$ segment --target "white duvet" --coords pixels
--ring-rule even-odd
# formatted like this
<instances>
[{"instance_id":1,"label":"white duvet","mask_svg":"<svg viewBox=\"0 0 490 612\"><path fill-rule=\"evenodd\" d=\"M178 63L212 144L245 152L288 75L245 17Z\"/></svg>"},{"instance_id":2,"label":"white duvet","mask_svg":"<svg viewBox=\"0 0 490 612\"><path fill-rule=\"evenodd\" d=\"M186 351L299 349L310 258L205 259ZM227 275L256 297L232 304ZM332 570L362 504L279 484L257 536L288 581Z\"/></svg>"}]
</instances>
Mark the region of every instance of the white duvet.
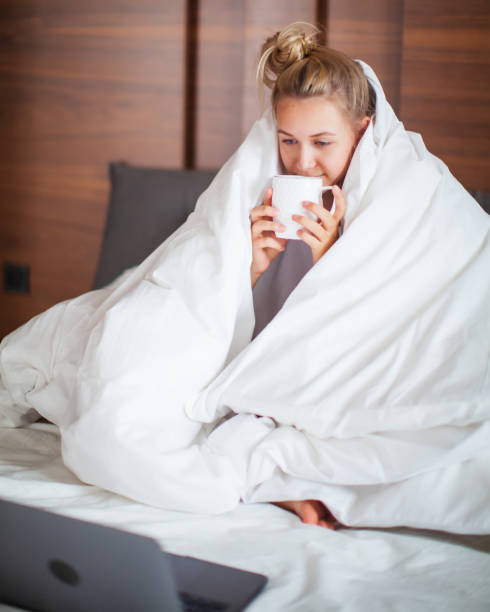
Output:
<instances>
[{"instance_id":1,"label":"white duvet","mask_svg":"<svg viewBox=\"0 0 490 612\"><path fill-rule=\"evenodd\" d=\"M247 608L247 612L321 612L326 611L359 612L487 612L490 599L490 536L459 535L410 530L344 529L333 531L302 524L297 517L270 504L241 504L231 511L220 515L191 514L151 507L82 483L62 465L59 432L54 425L35 423L16 430L0 429L0 497L74 517L112 526L155 538L169 552L196 557L267 575L269 580L264 591ZM15 612L0 603L0 612Z\"/></svg>"},{"instance_id":2,"label":"white duvet","mask_svg":"<svg viewBox=\"0 0 490 612\"><path fill-rule=\"evenodd\" d=\"M313 498L322 500L341 522L350 525L377 526L407 525L467 533L490 533L490 269L489 218L436 157L427 152L420 136L406 131L386 101L376 76L363 65L377 92L376 122L367 129L355 153L343 186L347 199L344 235L303 278L274 319L251 343L254 319L250 277L251 246L249 214L278 170L275 130L270 112L257 122L243 144L222 169L184 225L139 266L108 287L55 306L4 339L0 347L0 407L4 425L17 425L29 419L32 409L60 426L64 463L84 481L152 505L172 509L216 513L229 511L242 500L247 502Z\"/></svg>"}]
</instances>

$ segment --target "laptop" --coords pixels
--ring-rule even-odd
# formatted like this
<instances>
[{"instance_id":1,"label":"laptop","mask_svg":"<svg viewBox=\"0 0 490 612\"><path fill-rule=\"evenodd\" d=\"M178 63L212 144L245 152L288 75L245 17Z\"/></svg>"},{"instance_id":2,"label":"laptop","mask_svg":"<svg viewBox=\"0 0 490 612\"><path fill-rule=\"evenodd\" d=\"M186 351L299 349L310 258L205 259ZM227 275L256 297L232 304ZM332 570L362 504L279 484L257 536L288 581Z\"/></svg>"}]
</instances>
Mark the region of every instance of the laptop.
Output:
<instances>
[{"instance_id":1,"label":"laptop","mask_svg":"<svg viewBox=\"0 0 490 612\"><path fill-rule=\"evenodd\" d=\"M29 610L47 612L113 612L132 611L196 612L200 610L226 612L241 611L261 590L267 581L266 576L188 557L165 553L154 539L0 499L0 602Z\"/></svg>"}]
</instances>

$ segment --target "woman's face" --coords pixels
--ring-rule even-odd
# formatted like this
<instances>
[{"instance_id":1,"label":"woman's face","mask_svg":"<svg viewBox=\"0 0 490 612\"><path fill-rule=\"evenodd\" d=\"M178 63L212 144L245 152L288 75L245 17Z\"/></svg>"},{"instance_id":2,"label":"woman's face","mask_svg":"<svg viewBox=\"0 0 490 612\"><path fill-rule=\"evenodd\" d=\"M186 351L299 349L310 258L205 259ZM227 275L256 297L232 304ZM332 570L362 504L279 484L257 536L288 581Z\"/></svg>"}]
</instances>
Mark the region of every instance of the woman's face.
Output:
<instances>
[{"instance_id":1,"label":"woman's face","mask_svg":"<svg viewBox=\"0 0 490 612\"><path fill-rule=\"evenodd\" d=\"M341 186L357 144L369 122L369 118L365 116L356 130L341 109L334 101L319 97L301 98L285 97L279 99L276 108L277 130L280 156L287 173L306 176L322 177L324 185L337 185Z\"/></svg>"}]
</instances>

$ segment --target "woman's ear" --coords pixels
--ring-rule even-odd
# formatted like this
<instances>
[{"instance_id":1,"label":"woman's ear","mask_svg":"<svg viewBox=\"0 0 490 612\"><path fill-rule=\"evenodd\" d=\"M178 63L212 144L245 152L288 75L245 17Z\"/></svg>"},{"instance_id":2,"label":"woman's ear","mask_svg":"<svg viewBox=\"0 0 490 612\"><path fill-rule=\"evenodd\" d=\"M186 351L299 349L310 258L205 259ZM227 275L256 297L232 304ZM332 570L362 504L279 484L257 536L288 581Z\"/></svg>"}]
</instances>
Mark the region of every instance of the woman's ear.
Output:
<instances>
[{"instance_id":1,"label":"woman's ear","mask_svg":"<svg viewBox=\"0 0 490 612\"><path fill-rule=\"evenodd\" d=\"M361 119L360 124L360 136L362 136L369 125L371 121L371 119L369 116L365 116Z\"/></svg>"},{"instance_id":2,"label":"woman's ear","mask_svg":"<svg viewBox=\"0 0 490 612\"><path fill-rule=\"evenodd\" d=\"M360 121L358 125L357 142L358 143L361 139L364 133L369 125L371 121L370 117L366 115Z\"/></svg>"}]
</instances>

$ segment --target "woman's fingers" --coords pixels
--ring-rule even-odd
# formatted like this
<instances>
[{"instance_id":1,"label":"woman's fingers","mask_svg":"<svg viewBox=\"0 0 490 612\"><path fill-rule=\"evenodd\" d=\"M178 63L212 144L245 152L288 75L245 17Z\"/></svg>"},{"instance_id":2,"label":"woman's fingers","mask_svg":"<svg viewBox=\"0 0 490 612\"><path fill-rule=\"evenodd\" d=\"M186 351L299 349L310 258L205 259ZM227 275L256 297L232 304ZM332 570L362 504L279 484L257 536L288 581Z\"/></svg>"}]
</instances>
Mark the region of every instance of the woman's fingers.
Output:
<instances>
[{"instance_id":1,"label":"woman's fingers","mask_svg":"<svg viewBox=\"0 0 490 612\"><path fill-rule=\"evenodd\" d=\"M303 228L302 230L298 230L297 234L301 240L311 247L313 255L315 251L318 247L319 242L318 238L307 231L306 232Z\"/></svg>"},{"instance_id":2,"label":"woman's fingers","mask_svg":"<svg viewBox=\"0 0 490 612\"><path fill-rule=\"evenodd\" d=\"M345 214L346 206L346 202L345 197L342 191L338 186L333 186L332 191L335 201L335 206L333 209L333 214L317 203L311 202L304 202L303 206L317 217L315 220L306 215L294 215L293 219L304 227L298 231L298 236L307 244L311 247L314 263L316 263L332 245L338 239L338 230L339 224Z\"/></svg>"},{"instance_id":3,"label":"woman's fingers","mask_svg":"<svg viewBox=\"0 0 490 612\"><path fill-rule=\"evenodd\" d=\"M259 249L264 249L268 248L273 249L277 251L283 251L285 248L285 240L278 239L272 236L260 236L254 240L254 247L261 248Z\"/></svg>"},{"instance_id":4,"label":"woman's fingers","mask_svg":"<svg viewBox=\"0 0 490 612\"><path fill-rule=\"evenodd\" d=\"M332 215L333 219L338 223L341 221L345 214L346 208L346 200L344 195L340 187L335 184L332 188L332 193L334 198L335 204L335 209Z\"/></svg>"},{"instance_id":5,"label":"woman's fingers","mask_svg":"<svg viewBox=\"0 0 490 612\"><path fill-rule=\"evenodd\" d=\"M266 190L264 198L264 205L268 206L272 206L272 195L273 191L272 187L268 187Z\"/></svg>"},{"instance_id":6,"label":"woman's fingers","mask_svg":"<svg viewBox=\"0 0 490 612\"><path fill-rule=\"evenodd\" d=\"M250 219L252 223L262 218L272 219L279 216L279 211L275 208L271 206L265 204L256 207L251 210L250 215Z\"/></svg>"},{"instance_id":7,"label":"woman's fingers","mask_svg":"<svg viewBox=\"0 0 490 612\"><path fill-rule=\"evenodd\" d=\"M280 223L262 219L260 219L252 223L252 235L253 239L259 237L262 233L267 231L272 232L282 232L286 230L285 226Z\"/></svg>"},{"instance_id":8,"label":"woman's fingers","mask_svg":"<svg viewBox=\"0 0 490 612\"><path fill-rule=\"evenodd\" d=\"M279 212L276 208L272 206L272 188L268 188L266 191L263 204L252 209L250 213L250 218L252 225L252 236L255 246L259 246L257 239L264 236L265 232L278 233L285 231L286 227L282 224L272 220L279 216ZM284 245L280 244L280 248Z\"/></svg>"},{"instance_id":9,"label":"woman's fingers","mask_svg":"<svg viewBox=\"0 0 490 612\"><path fill-rule=\"evenodd\" d=\"M306 202L302 204L318 218L318 220L313 222L318 224L318 221L327 230L335 225L336 221L329 211L322 206L312 202Z\"/></svg>"},{"instance_id":10,"label":"woman's fingers","mask_svg":"<svg viewBox=\"0 0 490 612\"><path fill-rule=\"evenodd\" d=\"M250 213L252 248L251 278L252 288L256 283L261 276L267 269L272 261L278 256L280 252L285 250L287 241L276 236L275 232L285 231L285 227L280 223L274 221L279 215L279 211L272 206L272 188L268 188L265 193L263 204L252 209Z\"/></svg>"},{"instance_id":11,"label":"woman's fingers","mask_svg":"<svg viewBox=\"0 0 490 612\"><path fill-rule=\"evenodd\" d=\"M268 216L273 218L279 216L279 211L272 206L272 189L270 186L266 191L262 205L257 206L252 209L250 215L250 220L253 222L261 217Z\"/></svg>"},{"instance_id":12,"label":"woman's fingers","mask_svg":"<svg viewBox=\"0 0 490 612\"><path fill-rule=\"evenodd\" d=\"M327 211L319 206L312 203L305 203L304 206L317 215L318 219L314 220L307 216L293 215L293 220L300 224L319 240L322 241L327 238L327 232L331 231L331 226L335 226L333 219Z\"/></svg>"}]
</instances>

